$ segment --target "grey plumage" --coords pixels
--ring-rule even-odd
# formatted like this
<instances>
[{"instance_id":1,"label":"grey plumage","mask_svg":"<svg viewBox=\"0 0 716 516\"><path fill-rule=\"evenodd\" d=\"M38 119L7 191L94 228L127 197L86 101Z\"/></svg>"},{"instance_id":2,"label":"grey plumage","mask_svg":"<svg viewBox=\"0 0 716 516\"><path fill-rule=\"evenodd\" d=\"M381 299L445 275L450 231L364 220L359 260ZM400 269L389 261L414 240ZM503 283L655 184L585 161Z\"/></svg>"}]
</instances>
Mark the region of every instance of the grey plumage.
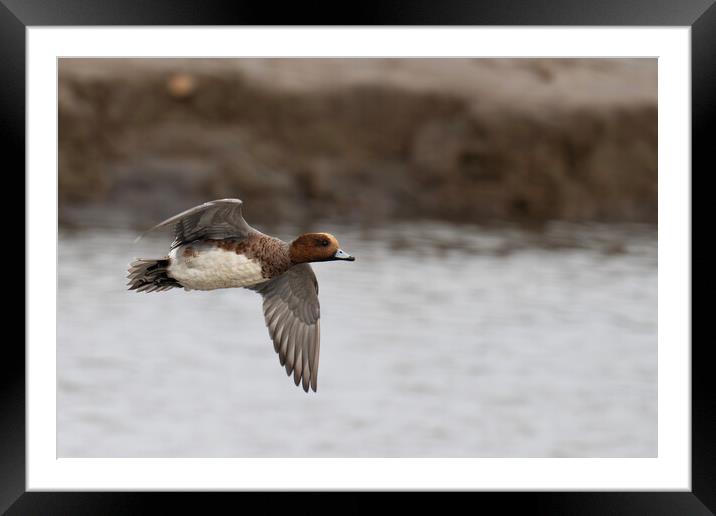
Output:
<instances>
[{"instance_id":1,"label":"grey plumage","mask_svg":"<svg viewBox=\"0 0 716 516\"><path fill-rule=\"evenodd\" d=\"M129 281L127 284L130 290L135 290L138 292L155 292L162 291L181 286L178 282L166 274L168 262L168 257L160 259L138 259L131 263L129 268L127 277Z\"/></svg>"},{"instance_id":2,"label":"grey plumage","mask_svg":"<svg viewBox=\"0 0 716 516\"><path fill-rule=\"evenodd\" d=\"M183 244L202 239L225 239L229 238L244 239L252 229L243 218L241 207L242 201L238 199L222 199L205 203L178 214L154 226L147 233L166 226L173 225L175 238L170 247L171 250Z\"/></svg>"},{"instance_id":3,"label":"grey plumage","mask_svg":"<svg viewBox=\"0 0 716 516\"><path fill-rule=\"evenodd\" d=\"M309 386L313 391L317 391L317 382L320 342L320 307L318 299L318 283L311 267L307 264L300 264L293 267L283 274L265 283L249 288L258 292L263 296L263 306L266 324L281 364L285 366L288 376L293 372L295 385L302 383L303 390L308 392Z\"/></svg>"}]
</instances>

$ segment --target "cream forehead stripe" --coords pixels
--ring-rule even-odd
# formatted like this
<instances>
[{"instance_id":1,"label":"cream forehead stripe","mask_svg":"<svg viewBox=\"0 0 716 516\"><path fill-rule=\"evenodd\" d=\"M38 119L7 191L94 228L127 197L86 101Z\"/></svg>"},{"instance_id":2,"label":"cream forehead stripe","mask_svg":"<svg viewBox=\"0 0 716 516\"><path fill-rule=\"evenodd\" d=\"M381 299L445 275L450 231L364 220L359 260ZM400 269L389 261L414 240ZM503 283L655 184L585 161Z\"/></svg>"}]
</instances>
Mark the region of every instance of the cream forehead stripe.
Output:
<instances>
[{"instance_id":1,"label":"cream forehead stripe","mask_svg":"<svg viewBox=\"0 0 716 516\"><path fill-rule=\"evenodd\" d=\"M338 245L338 241L335 236L329 233L321 232L319 233L315 233L310 236L312 236L319 239L325 239L329 241L329 242L333 244Z\"/></svg>"},{"instance_id":2,"label":"cream forehead stripe","mask_svg":"<svg viewBox=\"0 0 716 516\"><path fill-rule=\"evenodd\" d=\"M262 275L262 266L257 260L248 258L242 254L218 248L203 250L197 253L184 255L182 246L172 251L170 255L171 261L168 273L186 288L197 290L210 290L220 288L250 286L265 280Z\"/></svg>"}]
</instances>

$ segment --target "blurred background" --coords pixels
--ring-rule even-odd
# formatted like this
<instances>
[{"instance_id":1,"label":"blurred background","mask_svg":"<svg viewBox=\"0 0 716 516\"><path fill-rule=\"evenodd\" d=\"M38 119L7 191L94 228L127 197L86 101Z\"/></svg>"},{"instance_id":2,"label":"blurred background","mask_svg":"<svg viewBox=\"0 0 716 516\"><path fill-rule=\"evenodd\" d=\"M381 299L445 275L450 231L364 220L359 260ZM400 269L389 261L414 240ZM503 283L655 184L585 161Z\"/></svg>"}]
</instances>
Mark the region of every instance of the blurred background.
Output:
<instances>
[{"instance_id":1,"label":"blurred background","mask_svg":"<svg viewBox=\"0 0 716 516\"><path fill-rule=\"evenodd\" d=\"M65 457L650 457L657 455L657 65L656 59L59 59L59 232L57 346L58 456ZM288 241L304 231L331 231L357 262L315 264L320 285L322 344L318 394L307 395L285 375L264 326L260 296L245 290L142 294L126 291L126 267L134 257L164 257L172 236L159 232L134 244L137 234L169 216L206 201L227 196L243 199L245 219L257 229Z\"/></svg>"}]
</instances>

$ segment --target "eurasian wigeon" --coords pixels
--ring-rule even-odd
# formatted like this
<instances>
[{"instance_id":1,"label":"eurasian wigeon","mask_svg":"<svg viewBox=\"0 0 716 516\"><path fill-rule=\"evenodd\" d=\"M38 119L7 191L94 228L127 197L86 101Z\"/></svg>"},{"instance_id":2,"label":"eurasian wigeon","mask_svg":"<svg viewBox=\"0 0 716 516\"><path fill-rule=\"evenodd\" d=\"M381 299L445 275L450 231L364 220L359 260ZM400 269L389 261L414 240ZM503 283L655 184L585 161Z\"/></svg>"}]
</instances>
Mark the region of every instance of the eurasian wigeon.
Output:
<instances>
[{"instance_id":1,"label":"eurasian wigeon","mask_svg":"<svg viewBox=\"0 0 716 516\"><path fill-rule=\"evenodd\" d=\"M288 375L293 374L295 385L301 383L307 393L310 386L316 392L320 341L320 314L317 280L309 263L339 260L354 261L354 257L341 250L335 237L328 233L305 233L289 243L262 233L248 225L242 215L240 199L223 199L205 203L176 215L153 227L149 231L173 225L174 237L168 256L158 259L138 259L130 264L128 276L130 290L141 292L158 292L181 286L187 290L206 290L241 287L253 290L262 295L265 321L276 352Z\"/></svg>"}]
</instances>

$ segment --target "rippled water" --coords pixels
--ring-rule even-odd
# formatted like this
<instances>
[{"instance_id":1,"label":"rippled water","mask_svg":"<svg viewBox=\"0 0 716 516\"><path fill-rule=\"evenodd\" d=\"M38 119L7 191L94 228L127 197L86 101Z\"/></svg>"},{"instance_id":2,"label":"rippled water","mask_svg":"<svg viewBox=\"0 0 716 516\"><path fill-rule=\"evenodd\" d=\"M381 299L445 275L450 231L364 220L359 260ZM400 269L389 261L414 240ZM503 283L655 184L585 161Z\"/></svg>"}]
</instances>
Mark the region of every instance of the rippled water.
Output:
<instances>
[{"instance_id":1,"label":"rippled water","mask_svg":"<svg viewBox=\"0 0 716 516\"><path fill-rule=\"evenodd\" d=\"M143 295L125 290L125 266L134 257L164 256L167 238L132 242L135 232L96 230L60 233L58 299L58 455L64 457L235 457L247 456L418 457L550 457L655 456L657 451L657 246L655 230L564 227L540 234L418 223L370 230L330 226L345 250L359 257L356 262L315 264L320 285L322 344L318 394L306 394L292 383L279 363L263 322L259 295L239 288L200 293L177 290ZM294 231L284 229L272 233L289 240Z\"/></svg>"}]
</instances>

